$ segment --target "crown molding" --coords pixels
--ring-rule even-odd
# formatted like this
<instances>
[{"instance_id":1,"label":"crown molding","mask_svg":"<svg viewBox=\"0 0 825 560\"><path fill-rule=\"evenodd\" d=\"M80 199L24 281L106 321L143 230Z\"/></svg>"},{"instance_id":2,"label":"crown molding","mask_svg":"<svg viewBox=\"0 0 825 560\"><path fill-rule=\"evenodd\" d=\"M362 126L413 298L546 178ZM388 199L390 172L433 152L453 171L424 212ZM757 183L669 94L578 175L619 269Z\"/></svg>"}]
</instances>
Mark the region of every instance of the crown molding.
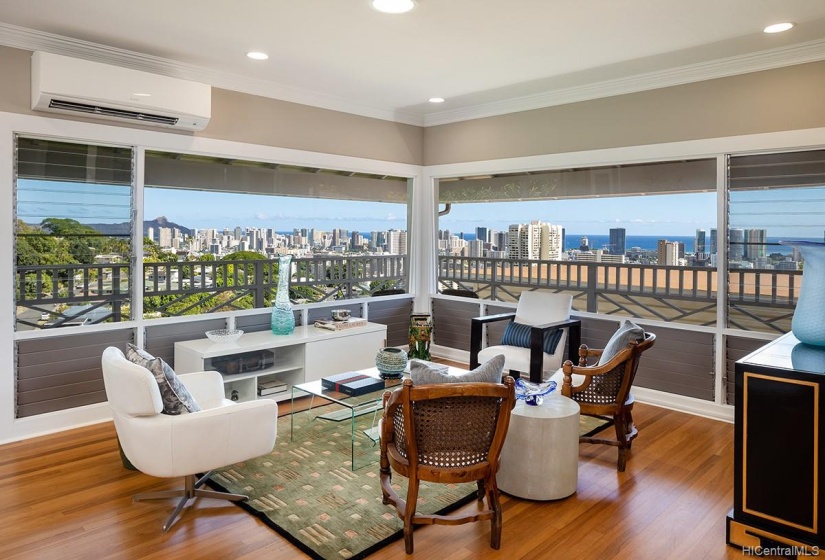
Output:
<instances>
[{"instance_id":1,"label":"crown molding","mask_svg":"<svg viewBox=\"0 0 825 560\"><path fill-rule=\"evenodd\" d=\"M800 64L825 60L825 40L818 40L796 45L763 51L616 79L514 98L507 100L482 104L471 107L428 114L424 119L424 127L440 125L596 99L680 85Z\"/></svg>"},{"instance_id":2,"label":"crown molding","mask_svg":"<svg viewBox=\"0 0 825 560\"><path fill-rule=\"evenodd\" d=\"M817 61L825 60L825 39L774 49L611 80L555 90L459 109L436 112L423 116L383 107L368 106L330 95L294 88L174 61L167 59L7 24L0 22L0 45L32 51L42 51L125 67L203 83L226 89L346 113L411 125L428 127L620 95Z\"/></svg>"}]
</instances>

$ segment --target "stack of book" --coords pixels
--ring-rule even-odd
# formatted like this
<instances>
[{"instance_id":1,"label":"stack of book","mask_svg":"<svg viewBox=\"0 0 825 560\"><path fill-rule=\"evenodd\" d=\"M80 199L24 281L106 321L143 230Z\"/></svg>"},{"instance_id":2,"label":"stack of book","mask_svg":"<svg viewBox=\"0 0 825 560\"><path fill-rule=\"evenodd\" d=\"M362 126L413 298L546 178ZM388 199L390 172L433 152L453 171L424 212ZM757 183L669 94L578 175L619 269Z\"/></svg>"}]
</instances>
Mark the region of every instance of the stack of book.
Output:
<instances>
[{"instance_id":1,"label":"stack of book","mask_svg":"<svg viewBox=\"0 0 825 560\"><path fill-rule=\"evenodd\" d=\"M276 394L286 392L288 387L285 382L278 380L273 380L269 381L260 381L258 384L258 396L267 396Z\"/></svg>"},{"instance_id":2,"label":"stack of book","mask_svg":"<svg viewBox=\"0 0 825 560\"><path fill-rule=\"evenodd\" d=\"M319 320L314 323L314 327L330 330L335 330L335 331L349 328L365 326L367 325L367 319L355 317L351 317L345 321L323 320Z\"/></svg>"},{"instance_id":3,"label":"stack of book","mask_svg":"<svg viewBox=\"0 0 825 560\"><path fill-rule=\"evenodd\" d=\"M346 394L352 396L356 396L380 390L385 387L384 380L376 377L356 372L348 372L321 378L322 386L326 389Z\"/></svg>"}]
</instances>

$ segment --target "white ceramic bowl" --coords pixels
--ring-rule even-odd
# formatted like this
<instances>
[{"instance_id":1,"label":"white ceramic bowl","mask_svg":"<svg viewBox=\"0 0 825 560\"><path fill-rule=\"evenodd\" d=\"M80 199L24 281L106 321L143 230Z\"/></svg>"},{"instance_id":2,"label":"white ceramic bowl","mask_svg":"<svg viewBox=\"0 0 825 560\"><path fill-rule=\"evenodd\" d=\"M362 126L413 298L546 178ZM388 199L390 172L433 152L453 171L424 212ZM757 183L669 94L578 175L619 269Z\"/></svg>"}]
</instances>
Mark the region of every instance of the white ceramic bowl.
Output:
<instances>
[{"instance_id":1,"label":"white ceramic bowl","mask_svg":"<svg viewBox=\"0 0 825 560\"><path fill-rule=\"evenodd\" d=\"M217 343L226 343L233 342L239 339L244 332L243 330L235 330L219 329L205 332L208 339Z\"/></svg>"}]
</instances>

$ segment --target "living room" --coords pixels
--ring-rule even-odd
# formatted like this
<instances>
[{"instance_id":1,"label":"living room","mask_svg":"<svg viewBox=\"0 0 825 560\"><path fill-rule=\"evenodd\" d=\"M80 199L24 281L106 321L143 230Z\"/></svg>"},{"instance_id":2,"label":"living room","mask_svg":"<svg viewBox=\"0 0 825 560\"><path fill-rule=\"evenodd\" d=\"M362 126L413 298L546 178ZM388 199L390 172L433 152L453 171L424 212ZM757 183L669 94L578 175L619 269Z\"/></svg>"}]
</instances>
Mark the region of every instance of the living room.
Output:
<instances>
[{"instance_id":1,"label":"living room","mask_svg":"<svg viewBox=\"0 0 825 560\"><path fill-rule=\"evenodd\" d=\"M139 177L148 151L338 170L410 181L407 294L385 300L432 313L436 326L433 355L466 366L470 361L464 339L470 335L447 319L507 309L515 302L487 292L479 301L440 295L448 284L468 284L461 273L445 273L450 257L438 254L438 230L450 215L439 216L449 202L458 212L462 188L449 185L474 176L479 181L507 181L507 175L631 167L637 164L711 160L714 173L710 186L717 214L711 217L721 232L727 196L727 158L822 149L825 112L820 101L825 76L821 41L803 41L804 47L780 49L788 60L781 65L767 61L747 72L729 70L729 75L708 76L690 83L668 82L661 76L663 86L425 127L266 97L225 87L212 87L212 116L206 129L191 134L104 122L83 117L62 117L30 110L31 53L69 40L26 33L11 25L2 27L0 66L0 173L5 200L1 255L7 262L14 260L15 230L15 136L134 147ZM686 340L698 349L690 359L654 348L671 367L656 366L666 372L676 370L691 378L675 390L660 371L642 371L637 422L642 428L626 474L618 476L610 461L615 450L581 447L579 501L540 505L510 499L506 507L502 552L526 558L564 543L585 558L590 552L619 556L627 538L601 528L614 515L628 514L630 521L646 528L627 540L637 544L632 557L650 557L664 551L687 557L690 551L707 557L736 557L740 553L724 545L724 516L733 501L732 362L778 336L779 331L728 322L724 305L713 306L711 323L672 320L670 316L642 315L642 326L660 335L660 348ZM59 330L21 331L12 305L0 321L7 342L0 351L7 375L3 377L0 440L4 445L7 508L23 505L35 516L45 500L54 508L39 524L19 526L20 535L47 530L54 517L77 513L39 553L49 558L75 538L63 541L60 532L82 533L83 550L94 550L97 543L111 548L101 557L118 557L117 542L132 539L128 548L143 546L110 523L114 519L134 519L132 529L159 550L138 549L136 556L186 551L205 556L219 549L229 557L294 556L299 552L240 510L198 502L197 510L185 516L181 530L162 536L159 529L166 510L142 504L133 506L128 496L146 490L174 487L176 482L150 479L121 468L105 402L18 416L19 346L48 347L71 336ZM214 317L137 317L119 324L81 325L84 335L132 340L141 345L175 334L178 337L200 338L204 330L222 325L231 313L218 313ZM456 528L427 527L416 536L417 553L438 557L441 550L456 556L490 554L481 523ZM614 501L589 510L580 521L600 533L600 546L587 548L562 536L569 528L565 520L579 519L578 509L587 508L587 490L612 489ZM628 314L576 302L576 312L592 330L585 342L603 342L619 318ZM683 538L676 554L663 543L683 524L677 513L707 511L696 525L690 545ZM670 502L676 513L655 509L666 503L661 493L677 492L672 486L655 486L653 473L686 478L689 489ZM39 492L50 492L54 484L84 488L65 502ZM75 464L85 477L56 478L59 462ZM528 530L532 518L558 530L539 539ZM334 305L298 304L307 321ZM36 542L34 535L20 541L17 553L10 541L5 549L11 554L35 554L23 542ZM23 482L12 472L36 472L36 487L19 486ZM15 294L15 277L8 275L0 281L0 292ZM400 543L380 551L374 557L391 557L400 553ZM240 312L239 319L253 322L263 309ZM445 202L438 194L452 188L456 198ZM648 485L630 500L622 501L623 494ZM149 219L137 203L135 222ZM353 297L352 306L370 306L370 301ZM496 288L506 291L516 282L501 281ZM711 492L712 479L729 481ZM754 322L775 324L773 314ZM137 179L136 197L142 196L143 184ZM777 323L789 330L789 315ZM666 516L654 523L652 511ZM97 533L93 526L104 525L110 529Z\"/></svg>"}]
</instances>

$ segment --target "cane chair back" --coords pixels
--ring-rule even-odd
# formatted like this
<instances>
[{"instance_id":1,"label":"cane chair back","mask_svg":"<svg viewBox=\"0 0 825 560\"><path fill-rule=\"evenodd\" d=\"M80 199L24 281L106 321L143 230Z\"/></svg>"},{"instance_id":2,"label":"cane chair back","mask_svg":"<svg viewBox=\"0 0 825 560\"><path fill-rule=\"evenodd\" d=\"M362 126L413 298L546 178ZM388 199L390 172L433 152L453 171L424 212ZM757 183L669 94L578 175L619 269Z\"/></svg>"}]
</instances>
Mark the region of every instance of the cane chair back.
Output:
<instances>
[{"instance_id":1,"label":"cane chair back","mask_svg":"<svg viewBox=\"0 0 825 560\"><path fill-rule=\"evenodd\" d=\"M457 524L491 519L491 546L496 549L500 547L501 513L495 476L499 466L499 459L515 400L513 379L507 376L502 383L458 383L414 386L408 378L399 390L385 393L383 417L381 423L381 481L384 503L394 504L400 517L404 520L405 547L410 554L413 549L412 533L414 525L439 523L444 524ZM417 514L415 510L420 480L436 483L478 482L478 500L488 499L486 509L463 515L450 516ZM391 486L392 470L409 479L406 500L399 497Z\"/></svg>"}]
</instances>

